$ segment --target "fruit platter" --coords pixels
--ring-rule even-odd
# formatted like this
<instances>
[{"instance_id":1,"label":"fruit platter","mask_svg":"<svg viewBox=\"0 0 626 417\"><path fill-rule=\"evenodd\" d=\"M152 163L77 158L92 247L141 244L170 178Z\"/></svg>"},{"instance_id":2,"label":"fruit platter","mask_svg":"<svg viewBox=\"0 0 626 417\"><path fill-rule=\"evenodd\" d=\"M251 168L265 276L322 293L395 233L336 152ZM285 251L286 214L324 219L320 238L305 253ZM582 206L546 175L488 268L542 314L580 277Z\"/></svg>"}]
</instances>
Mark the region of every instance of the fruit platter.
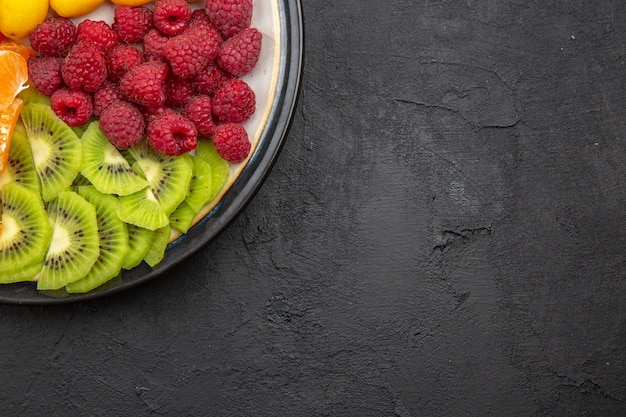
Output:
<instances>
[{"instance_id":1,"label":"fruit platter","mask_svg":"<svg viewBox=\"0 0 626 417\"><path fill-rule=\"evenodd\" d=\"M301 6L298 0L92 0L81 2L62 0L0 0L0 293L0 304L41 305L81 301L113 294L145 282L174 268L222 232L254 196L278 156L293 114L299 88L303 50Z\"/></svg>"}]
</instances>

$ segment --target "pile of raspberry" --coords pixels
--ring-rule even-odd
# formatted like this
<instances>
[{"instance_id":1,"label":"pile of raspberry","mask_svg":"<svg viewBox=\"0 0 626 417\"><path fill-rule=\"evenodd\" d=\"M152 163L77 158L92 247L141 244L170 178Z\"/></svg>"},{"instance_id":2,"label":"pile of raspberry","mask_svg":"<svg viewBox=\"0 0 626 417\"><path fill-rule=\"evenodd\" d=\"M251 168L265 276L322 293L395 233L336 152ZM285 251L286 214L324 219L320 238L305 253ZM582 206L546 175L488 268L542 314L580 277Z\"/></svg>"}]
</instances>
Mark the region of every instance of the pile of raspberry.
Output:
<instances>
[{"instance_id":1,"label":"pile of raspberry","mask_svg":"<svg viewBox=\"0 0 626 417\"><path fill-rule=\"evenodd\" d=\"M256 28L251 27L252 0L207 0L205 8L193 10L185 0L157 0L152 7L116 6L112 26L103 21L84 20L76 26L70 19L51 16L31 33L29 40L36 55L28 60L29 76L35 89L50 97L52 110L70 126L80 126L95 118L99 119L101 130L118 149L126 149L137 144L145 137L155 150L168 155L180 155L196 148L198 139L212 140L219 154L230 163L239 163L248 156L251 146L248 136L241 123L250 118L256 108L256 97L249 85L239 77L246 75L254 68L259 58L262 36Z\"/></svg>"}]
</instances>

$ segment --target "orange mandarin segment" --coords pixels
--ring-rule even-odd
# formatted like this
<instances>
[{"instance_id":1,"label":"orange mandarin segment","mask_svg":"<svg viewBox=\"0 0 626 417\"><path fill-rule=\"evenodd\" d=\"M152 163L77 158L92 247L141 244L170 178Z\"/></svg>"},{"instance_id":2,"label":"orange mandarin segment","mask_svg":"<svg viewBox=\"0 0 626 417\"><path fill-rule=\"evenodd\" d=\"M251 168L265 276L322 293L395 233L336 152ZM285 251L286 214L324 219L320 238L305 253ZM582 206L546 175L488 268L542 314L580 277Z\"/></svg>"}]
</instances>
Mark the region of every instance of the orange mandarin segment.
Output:
<instances>
[{"instance_id":1,"label":"orange mandarin segment","mask_svg":"<svg viewBox=\"0 0 626 417\"><path fill-rule=\"evenodd\" d=\"M10 144L10 140L16 125L23 106L23 101L16 97L13 102L4 111L0 112L0 173L3 172L7 165Z\"/></svg>"},{"instance_id":2,"label":"orange mandarin segment","mask_svg":"<svg viewBox=\"0 0 626 417\"><path fill-rule=\"evenodd\" d=\"M4 41L0 43L0 50L6 50L15 52L21 55L27 60L31 57L35 55L34 50L27 46L13 41L8 40L4 40Z\"/></svg>"},{"instance_id":3,"label":"orange mandarin segment","mask_svg":"<svg viewBox=\"0 0 626 417\"><path fill-rule=\"evenodd\" d=\"M28 68L26 59L16 52L5 50L0 50L0 112L9 107L19 92L24 89L28 79Z\"/></svg>"}]
</instances>

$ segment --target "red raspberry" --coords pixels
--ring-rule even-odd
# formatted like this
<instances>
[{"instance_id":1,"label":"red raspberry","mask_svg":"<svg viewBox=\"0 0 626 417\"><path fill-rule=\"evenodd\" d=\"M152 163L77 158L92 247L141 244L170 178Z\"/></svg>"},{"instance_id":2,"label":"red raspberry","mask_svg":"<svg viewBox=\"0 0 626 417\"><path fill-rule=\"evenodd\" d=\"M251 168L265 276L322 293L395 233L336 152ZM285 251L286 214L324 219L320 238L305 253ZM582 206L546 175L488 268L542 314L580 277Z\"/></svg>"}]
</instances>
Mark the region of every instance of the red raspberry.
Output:
<instances>
[{"instance_id":1,"label":"red raspberry","mask_svg":"<svg viewBox=\"0 0 626 417\"><path fill-rule=\"evenodd\" d=\"M190 5L184 0L157 0L154 6L154 26L166 35L173 36L181 34L186 27L192 15L192 10Z\"/></svg>"},{"instance_id":2,"label":"red raspberry","mask_svg":"<svg viewBox=\"0 0 626 417\"><path fill-rule=\"evenodd\" d=\"M29 36L29 38L32 49L40 55L47 56L54 56L61 57L65 55L76 41L76 27L72 21L66 18L58 17L49 17L44 22L37 26Z\"/></svg>"},{"instance_id":3,"label":"red raspberry","mask_svg":"<svg viewBox=\"0 0 626 417\"><path fill-rule=\"evenodd\" d=\"M143 62L143 56L141 51L137 48L131 45L125 44L118 44L105 57L109 80L117 81L131 68Z\"/></svg>"},{"instance_id":4,"label":"red raspberry","mask_svg":"<svg viewBox=\"0 0 626 417\"><path fill-rule=\"evenodd\" d=\"M78 24L77 29L77 43L82 41L91 43L97 46L100 51L106 52L112 49L118 43L118 37L117 32L112 29L105 21L95 21L87 19Z\"/></svg>"},{"instance_id":5,"label":"red raspberry","mask_svg":"<svg viewBox=\"0 0 626 417\"><path fill-rule=\"evenodd\" d=\"M130 44L140 42L147 33L154 27L153 22L153 15L151 10L145 7L117 6L114 12L114 22L112 26L114 30L118 33L119 40Z\"/></svg>"},{"instance_id":6,"label":"red raspberry","mask_svg":"<svg viewBox=\"0 0 626 417\"><path fill-rule=\"evenodd\" d=\"M126 101L117 101L106 108L100 117L100 129L110 141L115 146L119 149L127 149L139 143L144 135L146 124L144 118L136 106Z\"/></svg>"},{"instance_id":7,"label":"red raspberry","mask_svg":"<svg viewBox=\"0 0 626 417\"><path fill-rule=\"evenodd\" d=\"M211 100L209 96L203 95L199 95L191 99L185 106L183 110L182 115L194 123L198 132L198 136L207 138L211 137L215 128L215 125L212 118L211 105Z\"/></svg>"},{"instance_id":8,"label":"red raspberry","mask_svg":"<svg viewBox=\"0 0 626 417\"><path fill-rule=\"evenodd\" d=\"M62 86L63 82L61 74L61 66L63 59L59 57L34 56L28 59L28 70L29 78L38 91L47 96L51 96L58 88Z\"/></svg>"},{"instance_id":9,"label":"red raspberry","mask_svg":"<svg viewBox=\"0 0 626 417\"><path fill-rule=\"evenodd\" d=\"M260 53L262 41L262 34L255 28L248 28L225 41L221 46L217 58L217 62L220 67L226 71L236 76L242 76L250 72L254 67L258 61Z\"/></svg>"},{"instance_id":10,"label":"red raspberry","mask_svg":"<svg viewBox=\"0 0 626 417\"><path fill-rule=\"evenodd\" d=\"M165 104L171 106L176 107L185 105L196 93L196 92L190 80L177 77L174 73L170 73L166 79L165 84L166 97Z\"/></svg>"},{"instance_id":11,"label":"red raspberry","mask_svg":"<svg viewBox=\"0 0 626 417\"><path fill-rule=\"evenodd\" d=\"M110 81L108 81L103 84L99 90L94 93L93 97L94 115L99 118L106 108L113 103L124 99L119 89L118 85Z\"/></svg>"},{"instance_id":12,"label":"red raspberry","mask_svg":"<svg viewBox=\"0 0 626 417\"><path fill-rule=\"evenodd\" d=\"M255 94L246 82L240 79L234 79L225 83L215 94L212 103L212 111L220 123L238 123L246 120L255 112L256 100Z\"/></svg>"},{"instance_id":13,"label":"red raspberry","mask_svg":"<svg viewBox=\"0 0 626 417\"><path fill-rule=\"evenodd\" d=\"M244 161L250 153L251 145L246 130L242 125L233 123L225 123L217 126L214 131L212 140L218 154L229 163L238 163Z\"/></svg>"},{"instance_id":14,"label":"red raspberry","mask_svg":"<svg viewBox=\"0 0 626 417\"><path fill-rule=\"evenodd\" d=\"M195 88L200 94L212 95L227 81L234 78L232 75L222 70L216 65L210 64L202 70L192 81Z\"/></svg>"},{"instance_id":15,"label":"red raspberry","mask_svg":"<svg viewBox=\"0 0 626 417\"><path fill-rule=\"evenodd\" d=\"M93 113L93 108L92 99L90 95L84 92L76 90L72 90L67 88L61 88L54 93L51 97L51 101L50 105L55 114L69 126L81 126L88 122Z\"/></svg>"},{"instance_id":16,"label":"red raspberry","mask_svg":"<svg viewBox=\"0 0 626 417\"><path fill-rule=\"evenodd\" d=\"M142 114L147 122L149 122L153 119L161 116L167 113L170 114L178 114L176 111L164 105L161 106L151 107L140 106L139 109Z\"/></svg>"},{"instance_id":17,"label":"red raspberry","mask_svg":"<svg viewBox=\"0 0 626 417\"><path fill-rule=\"evenodd\" d=\"M147 139L150 144L156 151L172 156L181 155L194 149L197 147L197 130L192 122L180 115L172 112L165 112L164 114L149 121L146 131L147 135Z\"/></svg>"},{"instance_id":18,"label":"red raspberry","mask_svg":"<svg viewBox=\"0 0 626 417\"><path fill-rule=\"evenodd\" d=\"M61 69L61 73L64 81L67 86L76 90L81 89L87 92L93 92L97 91L106 79L106 67L104 58L101 52L93 44L81 42L72 47L63 61Z\"/></svg>"},{"instance_id":19,"label":"red raspberry","mask_svg":"<svg viewBox=\"0 0 626 417\"><path fill-rule=\"evenodd\" d=\"M179 35L169 40L165 46L164 55L169 63L173 73L182 78L191 78L195 76L215 58L219 47L219 43L217 39L213 37L204 38L200 43L196 37L184 35Z\"/></svg>"},{"instance_id":20,"label":"red raspberry","mask_svg":"<svg viewBox=\"0 0 626 417\"><path fill-rule=\"evenodd\" d=\"M201 9L196 9L193 13L190 21L187 27L183 33L186 34L192 34L196 36L202 36L203 39L205 36L215 37L220 45L223 41L223 39L220 33L211 22L207 15L205 10Z\"/></svg>"},{"instance_id":21,"label":"red raspberry","mask_svg":"<svg viewBox=\"0 0 626 417\"><path fill-rule=\"evenodd\" d=\"M146 35L143 40L144 59L147 61L150 60L166 61L164 54L165 46L170 37L162 35L157 29L151 29Z\"/></svg>"},{"instance_id":22,"label":"red raspberry","mask_svg":"<svg viewBox=\"0 0 626 417\"><path fill-rule=\"evenodd\" d=\"M253 6L251 0L207 0L206 5L206 11L213 25L221 32L225 39L230 38L244 29L250 26L251 22Z\"/></svg>"},{"instance_id":23,"label":"red raspberry","mask_svg":"<svg viewBox=\"0 0 626 417\"><path fill-rule=\"evenodd\" d=\"M149 61L140 64L130 69L120 80L120 90L125 97L130 101L143 106L154 107L162 105L166 97L164 82L168 73L168 68L167 64L156 61Z\"/></svg>"}]
</instances>

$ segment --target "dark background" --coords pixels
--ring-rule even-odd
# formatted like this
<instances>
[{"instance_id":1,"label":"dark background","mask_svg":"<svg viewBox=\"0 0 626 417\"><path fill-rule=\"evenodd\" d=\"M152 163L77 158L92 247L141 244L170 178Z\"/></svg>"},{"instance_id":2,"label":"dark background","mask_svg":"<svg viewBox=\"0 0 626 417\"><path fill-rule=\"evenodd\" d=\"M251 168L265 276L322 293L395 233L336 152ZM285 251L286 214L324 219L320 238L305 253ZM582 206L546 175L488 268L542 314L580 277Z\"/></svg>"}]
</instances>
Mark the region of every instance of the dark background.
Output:
<instances>
[{"instance_id":1,"label":"dark background","mask_svg":"<svg viewBox=\"0 0 626 417\"><path fill-rule=\"evenodd\" d=\"M626 416L626 234L624 230L626 185L626 3L622 1L512 1L304 0L306 62L300 99L283 151L260 192L228 230L171 273L129 291L93 302L53 307L0 307L0 403L5 416L160 416Z\"/></svg>"}]
</instances>

